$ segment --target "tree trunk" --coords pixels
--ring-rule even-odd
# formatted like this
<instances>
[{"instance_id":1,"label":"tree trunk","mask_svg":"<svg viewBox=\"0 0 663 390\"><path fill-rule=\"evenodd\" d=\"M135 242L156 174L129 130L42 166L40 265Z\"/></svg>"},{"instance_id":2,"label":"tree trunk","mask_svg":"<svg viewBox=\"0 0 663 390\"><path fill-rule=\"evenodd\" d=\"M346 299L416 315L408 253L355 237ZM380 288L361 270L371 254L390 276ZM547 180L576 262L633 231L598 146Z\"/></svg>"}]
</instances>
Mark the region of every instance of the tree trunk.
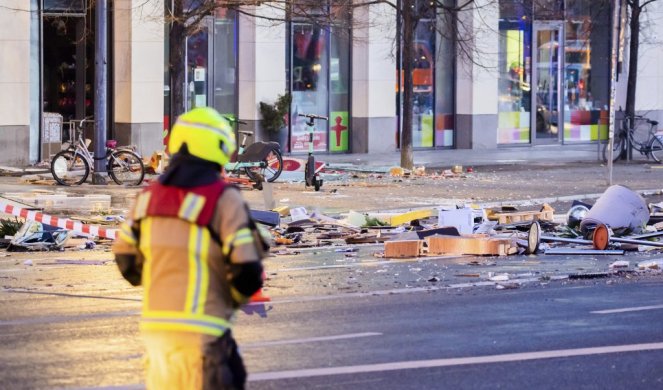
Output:
<instances>
[{"instance_id":1,"label":"tree trunk","mask_svg":"<svg viewBox=\"0 0 663 390\"><path fill-rule=\"evenodd\" d=\"M412 138L413 116L413 69L414 47L413 37L416 27L416 21L413 14L413 0L402 0L402 53L401 57L403 73L402 114L401 141L401 167L408 169L413 169L413 151Z\"/></svg>"},{"instance_id":2,"label":"tree trunk","mask_svg":"<svg viewBox=\"0 0 663 390\"><path fill-rule=\"evenodd\" d=\"M181 19L184 13L183 6L183 1L175 1L173 12L174 17L171 26L169 37L169 56L171 99L171 124L185 111L186 93L185 76L186 72L185 55L186 40L184 20Z\"/></svg>"},{"instance_id":3,"label":"tree trunk","mask_svg":"<svg viewBox=\"0 0 663 390\"><path fill-rule=\"evenodd\" d=\"M640 25L640 20L639 22L641 11L640 4L640 0L633 0L631 7L630 30L629 58L627 88L626 105L626 115L635 115L636 88L637 84L638 64Z\"/></svg>"}]
</instances>

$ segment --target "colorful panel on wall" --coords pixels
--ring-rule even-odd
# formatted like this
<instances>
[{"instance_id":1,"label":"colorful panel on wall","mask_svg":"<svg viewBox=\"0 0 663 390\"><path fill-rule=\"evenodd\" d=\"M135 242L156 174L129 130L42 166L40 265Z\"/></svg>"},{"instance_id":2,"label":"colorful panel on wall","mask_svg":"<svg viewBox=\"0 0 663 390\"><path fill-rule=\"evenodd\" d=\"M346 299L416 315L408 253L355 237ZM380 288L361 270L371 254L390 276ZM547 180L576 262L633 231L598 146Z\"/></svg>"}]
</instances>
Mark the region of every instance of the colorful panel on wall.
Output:
<instances>
[{"instance_id":1,"label":"colorful panel on wall","mask_svg":"<svg viewBox=\"0 0 663 390\"><path fill-rule=\"evenodd\" d=\"M349 148L349 128L348 111L337 111L335 112L331 112L329 123L330 130L329 135L329 150L332 152L347 152Z\"/></svg>"},{"instance_id":2,"label":"colorful panel on wall","mask_svg":"<svg viewBox=\"0 0 663 390\"><path fill-rule=\"evenodd\" d=\"M570 142L596 141L607 139L609 119L607 110L568 110L565 112L564 135L564 142Z\"/></svg>"},{"instance_id":3,"label":"colorful panel on wall","mask_svg":"<svg viewBox=\"0 0 663 390\"><path fill-rule=\"evenodd\" d=\"M498 144L530 143L530 129L529 125L530 119L530 112L508 112L504 111L498 114Z\"/></svg>"},{"instance_id":4,"label":"colorful panel on wall","mask_svg":"<svg viewBox=\"0 0 663 390\"><path fill-rule=\"evenodd\" d=\"M423 147L433 147L433 115L421 115L421 132L420 130L421 141L420 145Z\"/></svg>"},{"instance_id":5,"label":"colorful panel on wall","mask_svg":"<svg viewBox=\"0 0 663 390\"><path fill-rule=\"evenodd\" d=\"M454 118L453 114L437 114L436 116L435 147L453 147L453 138Z\"/></svg>"}]
</instances>

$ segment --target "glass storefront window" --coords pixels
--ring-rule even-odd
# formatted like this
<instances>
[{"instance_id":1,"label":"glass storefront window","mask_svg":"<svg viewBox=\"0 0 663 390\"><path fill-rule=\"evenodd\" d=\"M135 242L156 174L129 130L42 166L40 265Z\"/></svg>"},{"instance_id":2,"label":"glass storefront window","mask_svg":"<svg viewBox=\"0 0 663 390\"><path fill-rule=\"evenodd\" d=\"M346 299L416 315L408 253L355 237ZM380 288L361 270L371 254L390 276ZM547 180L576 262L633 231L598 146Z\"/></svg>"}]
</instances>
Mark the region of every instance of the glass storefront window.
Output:
<instances>
[{"instance_id":1,"label":"glass storefront window","mask_svg":"<svg viewBox=\"0 0 663 390\"><path fill-rule=\"evenodd\" d=\"M531 104L531 35L532 28L531 19L531 6L522 2L500 2L499 37L499 46L498 65L499 69L498 84L498 144L518 144L530 142Z\"/></svg>"},{"instance_id":2,"label":"glass storefront window","mask_svg":"<svg viewBox=\"0 0 663 390\"><path fill-rule=\"evenodd\" d=\"M417 25L414 41L415 47L415 54L413 72L413 123L412 134L414 147L433 147L433 141L433 69L435 69L435 20L421 20Z\"/></svg>"},{"instance_id":3,"label":"glass storefront window","mask_svg":"<svg viewBox=\"0 0 663 390\"><path fill-rule=\"evenodd\" d=\"M317 26L308 20L290 22L290 54L288 71L292 101L290 111L290 152L309 152L309 134L305 124L306 120L298 114L315 114L328 117L328 121L316 120L313 138L313 151L346 152L350 150L351 129L350 122L350 81L351 77L350 58L351 37L348 28L351 17L350 9L347 5L332 5L323 1L318 8L306 11L309 16L313 12L318 12L322 17L326 17L327 12L331 13L334 25L330 27Z\"/></svg>"},{"instance_id":4,"label":"glass storefront window","mask_svg":"<svg viewBox=\"0 0 663 390\"><path fill-rule=\"evenodd\" d=\"M412 146L417 148L450 147L454 145L454 122L455 101L454 90L455 68L454 45L454 20L443 11L438 11L437 7L426 1L417 0L416 5L419 9L419 14L424 16L418 21L414 35L414 53L411 59L413 67L412 78L413 105L412 110ZM403 69L399 65L396 89L397 104L402 108L403 92ZM453 6L453 0L442 0L443 5ZM399 118L402 129L402 114ZM401 64L405 59L401 57Z\"/></svg>"},{"instance_id":5,"label":"glass storefront window","mask_svg":"<svg viewBox=\"0 0 663 390\"><path fill-rule=\"evenodd\" d=\"M610 76L610 20L611 10L609 0L566 0L565 47L565 68L563 84L564 96L564 142L593 141L607 138Z\"/></svg>"},{"instance_id":6,"label":"glass storefront window","mask_svg":"<svg viewBox=\"0 0 663 390\"><path fill-rule=\"evenodd\" d=\"M453 36L454 28L445 28L452 25L453 21L446 13L439 13L437 20L438 29L442 30L442 33L438 34L435 74L435 147L454 147L454 131L455 123L454 118L455 106L454 89L455 67L454 43ZM454 4L449 0L445 0L448 6Z\"/></svg>"},{"instance_id":7,"label":"glass storefront window","mask_svg":"<svg viewBox=\"0 0 663 390\"><path fill-rule=\"evenodd\" d=\"M343 32L332 30L331 38L330 79L330 95L331 99L330 103L329 138L329 150L332 152L347 152L349 149L349 118L350 96L350 85L349 81L350 71L349 55L350 49L350 44L348 35Z\"/></svg>"},{"instance_id":8,"label":"glass storefront window","mask_svg":"<svg viewBox=\"0 0 663 390\"><path fill-rule=\"evenodd\" d=\"M314 114L328 116L328 82L329 68L327 31L320 27L307 23L294 22L292 26L292 56L291 61L292 67L291 78L292 93L291 118L291 152L301 152L308 151L308 133L305 124L305 118L297 116L301 114ZM317 120L313 139L314 151L327 151L327 129L322 121Z\"/></svg>"},{"instance_id":9,"label":"glass storefront window","mask_svg":"<svg viewBox=\"0 0 663 390\"><path fill-rule=\"evenodd\" d=\"M187 108L206 106L214 107L223 115L235 117L237 109L236 76L237 72L237 31L236 14L233 10L219 9L214 16L207 17L202 23L199 31L187 38L186 64L187 74Z\"/></svg>"},{"instance_id":10,"label":"glass storefront window","mask_svg":"<svg viewBox=\"0 0 663 390\"><path fill-rule=\"evenodd\" d=\"M213 93L214 95L213 106L223 115L234 117L237 111L236 84L237 62L236 29L236 11L224 9L218 9L214 24L214 60Z\"/></svg>"},{"instance_id":11,"label":"glass storefront window","mask_svg":"<svg viewBox=\"0 0 663 390\"><path fill-rule=\"evenodd\" d=\"M187 38L187 55L186 60L187 68L187 109L206 106L208 105L208 82L209 68L208 64L209 60L209 33L207 28L204 28L193 35Z\"/></svg>"}]
</instances>

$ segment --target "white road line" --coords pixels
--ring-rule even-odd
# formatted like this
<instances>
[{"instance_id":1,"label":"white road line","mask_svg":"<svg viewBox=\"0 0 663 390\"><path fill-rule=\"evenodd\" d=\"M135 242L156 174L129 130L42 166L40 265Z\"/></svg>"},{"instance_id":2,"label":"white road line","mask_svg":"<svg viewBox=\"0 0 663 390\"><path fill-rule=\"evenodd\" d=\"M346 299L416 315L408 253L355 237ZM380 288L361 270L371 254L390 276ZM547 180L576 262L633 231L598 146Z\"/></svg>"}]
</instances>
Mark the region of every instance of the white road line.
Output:
<instances>
[{"instance_id":1,"label":"white road line","mask_svg":"<svg viewBox=\"0 0 663 390\"><path fill-rule=\"evenodd\" d=\"M262 347L292 344L316 342L337 340L355 338L365 337L376 336L382 335L382 333L372 332L365 332L363 333L359 333L339 335L334 336L316 337L296 339L282 340L278 340L261 342L241 344L239 348L243 349L258 348Z\"/></svg>"},{"instance_id":2,"label":"white road line","mask_svg":"<svg viewBox=\"0 0 663 390\"><path fill-rule=\"evenodd\" d=\"M629 312L641 311L652 310L663 309L663 305L654 305L650 306L646 306L614 309L602 310L592 311L589 313L596 314L611 314Z\"/></svg>"},{"instance_id":3,"label":"white road line","mask_svg":"<svg viewBox=\"0 0 663 390\"><path fill-rule=\"evenodd\" d=\"M642 351L663 350L663 342L659 343L651 343L585 348L531 352L459 358L435 359L430 360L408 361L350 366L330 367L266 372L249 374L248 381L262 381L322 376L341 375L414 369L481 364L525 361L542 359L559 358Z\"/></svg>"}]
</instances>

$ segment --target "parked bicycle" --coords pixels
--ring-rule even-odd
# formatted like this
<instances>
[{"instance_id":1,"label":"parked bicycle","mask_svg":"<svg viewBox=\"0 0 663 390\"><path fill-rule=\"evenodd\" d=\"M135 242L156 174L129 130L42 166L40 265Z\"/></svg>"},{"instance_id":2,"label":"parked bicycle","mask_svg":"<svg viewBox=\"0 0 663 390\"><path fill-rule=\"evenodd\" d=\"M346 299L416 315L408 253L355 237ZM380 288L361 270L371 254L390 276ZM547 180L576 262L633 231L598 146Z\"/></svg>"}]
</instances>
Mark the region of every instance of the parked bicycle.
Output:
<instances>
[{"instance_id":1,"label":"parked bicycle","mask_svg":"<svg viewBox=\"0 0 663 390\"><path fill-rule=\"evenodd\" d=\"M659 163L663 162L663 133L658 133L657 130L658 121L652 120L644 116L638 115L634 116L624 116L620 126L614 134L613 147L613 161L617 161L628 152L629 147L643 155ZM609 156L609 143L604 146L603 153L603 160L607 163Z\"/></svg>"},{"instance_id":2,"label":"parked bicycle","mask_svg":"<svg viewBox=\"0 0 663 390\"><path fill-rule=\"evenodd\" d=\"M257 141L246 147L247 137L253 135L253 131L239 130L238 133L242 135L242 139L239 145L237 155L236 161L225 164L224 168L227 173L238 175L243 172L254 182L256 188L261 189L263 180L272 183L279 177L282 172L283 166L283 159L280 149L280 145L276 142L271 142ZM224 117L232 124L246 124L245 122L237 120L231 117Z\"/></svg>"},{"instance_id":3,"label":"parked bicycle","mask_svg":"<svg viewBox=\"0 0 663 390\"><path fill-rule=\"evenodd\" d=\"M70 134L70 142L67 148L57 153L51 161L50 170L55 180L62 185L78 185L84 183L94 168L94 161L101 159L94 156L88 149L90 140L83 137L83 127L91 118L86 118L79 121L72 121L72 126L76 135ZM106 143L106 150L104 158L107 160L106 167L109 176L119 185L138 185L144 180L145 170L142 158L129 147L117 147L117 141L109 139Z\"/></svg>"}]
</instances>

